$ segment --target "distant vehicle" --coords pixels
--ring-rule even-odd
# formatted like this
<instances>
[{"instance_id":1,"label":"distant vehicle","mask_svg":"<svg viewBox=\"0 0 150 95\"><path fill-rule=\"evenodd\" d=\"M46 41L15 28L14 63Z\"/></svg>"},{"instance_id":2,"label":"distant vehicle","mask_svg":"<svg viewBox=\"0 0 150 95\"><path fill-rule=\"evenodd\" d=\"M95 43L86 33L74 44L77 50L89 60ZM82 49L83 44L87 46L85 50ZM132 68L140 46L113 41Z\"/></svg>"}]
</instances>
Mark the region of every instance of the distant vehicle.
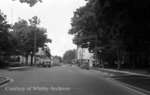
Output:
<instances>
[{"instance_id":1,"label":"distant vehicle","mask_svg":"<svg viewBox=\"0 0 150 95\"><path fill-rule=\"evenodd\" d=\"M21 64L20 60L20 56L16 56L18 55L14 56L10 56L9 58L5 59L5 61L8 65L9 66L16 67L24 65L22 64Z\"/></svg>"},{"instance_id":2,"label":"distant vehicle","mask_svg":"<svg viewBox=\"0 0 150 95\"><path fill-rule=\"evenodd\" d=\"M46 57L47 58L41 57L37 57L37 58L36 62L38 66L47 67L51 67L51 60L50 59Z\"/></svg>"},{"instance_id":3,"label":"distant vehicle","mask_svg":"<svg viewBox=\"0 0 150 95\"><path fill-rule=\"evenodd\" d=\"M77 61L78 66L84 69L89 69L90 68L89 65L89 60L87 59L81 59Z\"/></svg>"},{"instance_id":4,"label":"distant vehicle","mask_svg":"<svg viewBox=\"0 0 150 95\"><path fill-rule=\"evenodd\" d=\"M51 62L49 61L44 61L42 64L43 67L51 67Z\"/></svg>"}]
</instances>

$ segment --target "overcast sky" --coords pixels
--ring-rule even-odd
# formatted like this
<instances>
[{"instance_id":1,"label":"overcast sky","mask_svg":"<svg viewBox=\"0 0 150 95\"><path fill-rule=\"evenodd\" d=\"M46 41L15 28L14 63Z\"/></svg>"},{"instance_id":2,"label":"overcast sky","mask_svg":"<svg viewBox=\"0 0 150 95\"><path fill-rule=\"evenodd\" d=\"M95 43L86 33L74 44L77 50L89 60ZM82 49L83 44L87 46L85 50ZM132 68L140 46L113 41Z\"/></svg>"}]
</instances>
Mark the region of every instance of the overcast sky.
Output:
<instances>
[{"instance_id":1,"label":"overcast sky","mask_svg":"<svg viewBox=\"0 0 150 95\"><path fill-rule=\"evenodd\" d=\"M78 8L81 6L85 5L85 0L43 0L43 3L39 3L32 7L30 7L26 4L22 4L17 1L13 2L11 1L13 0L1 0L0 4L0 8L3 13L7 15L7 18L10 23L13 23L18 20L19 16L20 17L27 20L28 19L34 16L38 16L41 20L41 26L47 28L48 36L48 37L52 39L52 43L49 46L51 50L52 55L57 55L62 56L66 50L73 49L77 47L72 43L72 38L74 37L68 34L68 31L71 27L70 22L71 24L71 17L73 17L73 12Z\"/></svg>"}]
</instances>

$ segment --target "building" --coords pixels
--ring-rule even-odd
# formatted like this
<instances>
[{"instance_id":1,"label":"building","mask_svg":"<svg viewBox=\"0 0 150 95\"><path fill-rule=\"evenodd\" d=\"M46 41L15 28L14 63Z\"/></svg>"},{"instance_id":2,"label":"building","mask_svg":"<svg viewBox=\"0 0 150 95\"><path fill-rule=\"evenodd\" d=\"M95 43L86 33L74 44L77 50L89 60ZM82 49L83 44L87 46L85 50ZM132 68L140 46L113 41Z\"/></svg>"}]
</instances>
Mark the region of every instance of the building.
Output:
<instances>
[{"instance_id":1,"label":"building","mask_svg":"<svg viewBox=\"0 0 150 95\"><path fill-rule=\"evenodd\" d=\"M89 65L91 68L93 65L93 61L94 61L93 57L93 53L90 53L88 49L89 48L82 48L78 46L77 49L77 55L76 53L77 57L77 60L84 61L86 61Z\"/></svg>"},{"instance_id":2,"label":"building","mask_svg":"<svg viewBox=\"0 0 150 95\"><path fill-rule=\"evenodd\" d=\"M50 66L51 64L51 58L50 58L47 56L45 51L41 48L39 48L37 53L35 54L36 56L35 61L37 62L33 62L38 65Z\"/></svg>"},{"instance_id":3,"label":"building","mask_svg":"<svg viewBox=\"0 0 150 95\"><path fill-rule=\"evenodd\" d=\"M51 58L47 56L45 51L41 48L38 48L38 52L36 52L35 56L37 56L33 58L33 63L34 65L43 64L51 64ZM21 64L31 65L30 64L31 64L31 56L29 55L27 59L23 56L21 55L17 55L17 56L13 56L13 60L15 57L18 58L19 56L19 61L17 61ZM26 62L27 60L28 62L27 61L28 64L26 64Z\"/></svg>"}]
</instances>

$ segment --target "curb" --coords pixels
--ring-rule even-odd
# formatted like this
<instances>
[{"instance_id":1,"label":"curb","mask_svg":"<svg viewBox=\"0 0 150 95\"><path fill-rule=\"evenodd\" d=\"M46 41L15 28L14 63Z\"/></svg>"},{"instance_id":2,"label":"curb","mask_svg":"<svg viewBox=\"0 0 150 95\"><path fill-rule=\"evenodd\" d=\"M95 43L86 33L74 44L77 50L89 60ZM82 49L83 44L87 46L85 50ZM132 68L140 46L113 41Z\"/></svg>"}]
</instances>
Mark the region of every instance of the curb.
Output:
<instances>
[{"instance_id":1,"label":"curb","mask_svg":"<svg viewBox=\"0 0 150 95\"><path fill-rule=\"evenodd\" d=\"M141 92L147 95L150 95L150 91L137 87L127 83L117 80L113 78L109 77L109 79L116 81L120 83L128 88L135 90L138 90L136 91ZM105 71L116 72L123 73L131 75L135 75L142 76L150 77L149 75L147 75L136 73L131 72L127 71L122 71L110 69L103 69L99 68L94 70L102 71L101 70L105 72Z\"/></svg>"},{"instance_id":2,"label":"curb","mask_svg":"<svg viewBox=\"0 0 150 95\"><path fill-rule=\"evenodd\" d=\"M147 77L150 77L150 75L147 75L139 73L132 72L128 71L124 71L111 69L99 68L94 69L97 70L102 71L106 72L104 71L117 72L131 75L135 75Z\"/></svg>"},{"instance_id":3,"label":"curb","mask_svg":"<svg viewBox=\"0 0 150 95\"><path fill-rule=\"evenodd\" d=\"M1 87L5 84L9 82L10 82L10 78L6 77L5 76L6 79L4 81L0 82L0 87Z\"/></svg>"},{"instance_id":4,"label":"curb","mask_svg":"<svg viewBox=\"0 0 150 95\"><path fill-rule=\"evenodd\" d=\"M15 70L27 69L31 67L11 67L7 69L10 71Z\"/></svg>"},{"instance_id":5,"label":"curb","mask_svg":"<svg viewBox=\"0 0 150 95\"><path fill-rule=\"evenodd\" d=\"M107 77L107 78L115 81L119 83L120 83L128 88L132 89L139 92L144 93L141 95L145 94L143 95L147 94L145 95L150 95L150 91L146 90L142 88L137 87L130 84L126 83L122 81L120 81L110 77ZM130 75L134 75L134 74L139 76L143 76L150 77L149 75L147 75L136 73L126 71L122 71L110 69L106 69L96 68L98 69L93 69L96 70L101 71L106 72L104 71L116 72L128 74Z\"/></svg>"}]
</instances>

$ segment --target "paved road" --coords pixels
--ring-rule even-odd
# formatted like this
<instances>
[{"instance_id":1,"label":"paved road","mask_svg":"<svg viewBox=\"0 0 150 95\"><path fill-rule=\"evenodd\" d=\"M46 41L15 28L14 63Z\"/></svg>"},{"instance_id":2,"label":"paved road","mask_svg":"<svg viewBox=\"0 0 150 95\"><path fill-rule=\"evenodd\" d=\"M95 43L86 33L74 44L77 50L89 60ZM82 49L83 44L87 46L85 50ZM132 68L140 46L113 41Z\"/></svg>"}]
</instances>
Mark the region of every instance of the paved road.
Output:
<instances>
[{"instance_id":1,"label":"paved road","mask_svg":"<svg viewBox=\"0 0 150 95\"><path fill-rule=\"evenodd\" d=\"M77 67L73 66L74 67L70 66L65 65L65 66L49 68L32 68L20 71L14 70L16 71L2 71L3 75L7 76L15 80L2 87L0 87L0 95L141 95L143 94L137 91L136 91L124 86L120 83L111 79L104 77L105 76L102 72L91 70L83 70Z\"/></svg>"}]
</instances>

